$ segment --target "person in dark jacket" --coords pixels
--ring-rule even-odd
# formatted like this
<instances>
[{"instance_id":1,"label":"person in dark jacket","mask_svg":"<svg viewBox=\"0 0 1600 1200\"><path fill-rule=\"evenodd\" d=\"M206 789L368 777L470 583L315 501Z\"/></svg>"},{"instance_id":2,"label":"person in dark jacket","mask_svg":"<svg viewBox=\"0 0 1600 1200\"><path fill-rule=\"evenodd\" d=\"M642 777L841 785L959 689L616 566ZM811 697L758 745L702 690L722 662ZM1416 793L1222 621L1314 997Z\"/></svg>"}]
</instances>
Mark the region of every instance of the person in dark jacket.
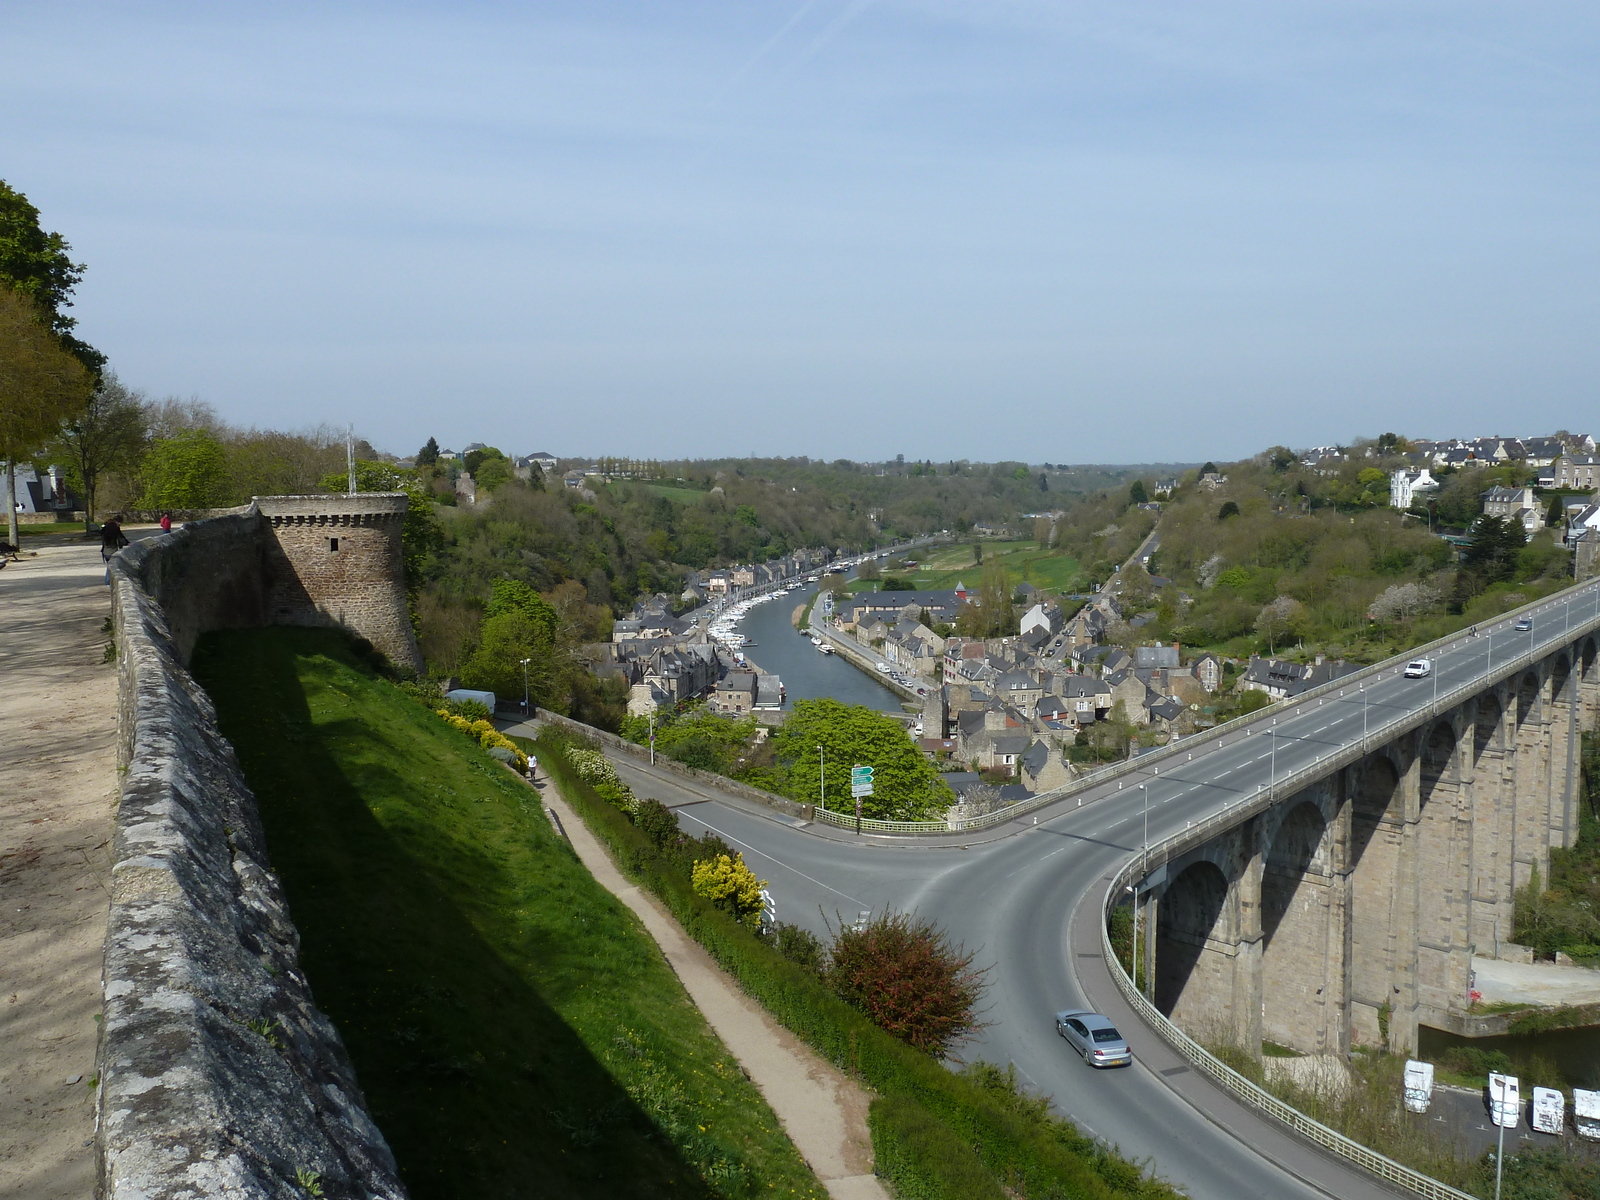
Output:
<instances>
[{"instance_id":1,"label":"person in dark jacket","mask_svg":"<svg viewBox=\"0 0 1600 1200\"><path fill-rule=\"evenodd\" d=\"M101 549L103 561L107 561L121 549L129 544L129 540L123 533L118 518L114 515L104 522L101 528Z\"/></svg>"}]
</instances>

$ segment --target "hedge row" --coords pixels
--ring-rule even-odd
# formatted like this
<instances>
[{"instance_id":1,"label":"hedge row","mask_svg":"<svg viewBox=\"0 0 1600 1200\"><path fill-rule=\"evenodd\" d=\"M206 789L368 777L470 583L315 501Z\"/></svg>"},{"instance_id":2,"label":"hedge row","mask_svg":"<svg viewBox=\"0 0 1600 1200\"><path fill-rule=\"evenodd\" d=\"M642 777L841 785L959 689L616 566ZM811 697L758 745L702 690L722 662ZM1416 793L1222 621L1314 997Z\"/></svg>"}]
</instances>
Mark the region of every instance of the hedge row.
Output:
<instances>
[{"instance_id":1,"label":"hedge row","mask_svg":"<svg viewBox=\"0 0 1600 1200\"><path fill-rule=\"evenodd\" d=\"M868 1118L877 1174L892 1183L897 1200L1006 1200L1006 1194L969 1146L965 1145L948 1126L915 1101L905 1096L878 1097L871 1102Z\"/></svg>"},{"instance_id":2,"label":"hedge row","mask_svg":"<svg viewBox=\"0 0 1600 1200\"><path fill-rule=\"evenodd\" d=\"M540 761L596 836L608 845L620 868L661 899L689 934L779 1021L832 1063L857 1075L884 1098L914 1105L953 1132L955 1142L969 1148L997 1185L1035 1200L1175 1199L1177 1195L1168 1185L1145 1178L1139 1167L1082 1136L1066 1122L1033 1118L1006 1108L996 1096L880 1030L823 985L694 892L680 872L621 811L606 802L568 768L557 742L539 743ZM955 1158L941 1157L923 1164L928 1171L957 1170ZM952 1195L964 1194L960 1175L937 1180ZM928 1129L896 1114L894 1128Z\"/></svg>"}]
</instances>

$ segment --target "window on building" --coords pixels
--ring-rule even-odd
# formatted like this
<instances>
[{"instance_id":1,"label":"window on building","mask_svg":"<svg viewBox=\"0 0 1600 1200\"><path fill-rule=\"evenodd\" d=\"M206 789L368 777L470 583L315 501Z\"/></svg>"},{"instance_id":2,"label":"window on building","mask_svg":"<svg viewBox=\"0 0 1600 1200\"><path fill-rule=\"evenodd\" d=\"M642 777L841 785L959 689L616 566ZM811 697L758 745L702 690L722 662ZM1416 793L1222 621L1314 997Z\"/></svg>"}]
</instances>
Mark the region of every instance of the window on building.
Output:
<instances>
[{"instance_id":1,"label":"window on building","mask_svg":"<svg viewBox=\"0 0 1600 1200\"><path fill-rule=\"evenodd\" d=\"M328 551L337 553L339 549L339 537L329 537L327 540Z\"/></svg>"}]
</instances>

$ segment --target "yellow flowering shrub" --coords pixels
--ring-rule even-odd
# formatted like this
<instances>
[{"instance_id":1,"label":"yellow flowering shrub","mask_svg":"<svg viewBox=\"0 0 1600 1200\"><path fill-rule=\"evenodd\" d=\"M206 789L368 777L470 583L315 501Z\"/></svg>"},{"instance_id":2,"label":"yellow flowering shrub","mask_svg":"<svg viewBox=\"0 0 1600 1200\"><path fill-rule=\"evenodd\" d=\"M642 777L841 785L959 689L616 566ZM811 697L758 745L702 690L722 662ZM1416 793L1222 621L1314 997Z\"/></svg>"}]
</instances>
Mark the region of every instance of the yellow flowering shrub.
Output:
<instances>
[{"instance_id":1,"label":"yellow flowering shrub","mask_svg":"<svg viewBox=\"0 0 1600 1200\"><path fill-rule=\"evenodd\" d=\"M693 890L741 921L752 924L759 919L762 907L761 891L768 883L758 878L745 863L741 853L721 854L712 859L694 862L690 879Z\"/></svg>"}]
</instances>

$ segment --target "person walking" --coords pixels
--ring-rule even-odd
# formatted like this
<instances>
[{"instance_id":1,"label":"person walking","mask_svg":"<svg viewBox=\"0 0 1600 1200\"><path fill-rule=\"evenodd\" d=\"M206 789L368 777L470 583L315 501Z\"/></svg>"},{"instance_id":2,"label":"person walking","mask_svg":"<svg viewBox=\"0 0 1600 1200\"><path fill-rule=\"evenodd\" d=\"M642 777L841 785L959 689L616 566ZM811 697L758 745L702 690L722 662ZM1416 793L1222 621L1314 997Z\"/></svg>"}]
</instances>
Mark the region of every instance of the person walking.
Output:
<instances>
[{"instance_id":1,"label":"person walking","mask_svg":"<svg viewBox=\"0 0 1600 1200\"><path fill-rule=\"evenodd\" d=\"M163 533L170 533L172 526L172 520L169 514L164 512L161 517L159 523L161 529Z\"/></svg>"},{"instance_id":2,"label":"person walking","mask_svg":"<svg viewBox=\"0 0 1600 1200\"><path fill-rule=\"evenodd\" d=\"M101 528L101 550L103 561L107 562L122 548L129 544L129 540L124 534L117 518L118 514L114 514L104 522Z\"/></svg>"}]
</instances>

